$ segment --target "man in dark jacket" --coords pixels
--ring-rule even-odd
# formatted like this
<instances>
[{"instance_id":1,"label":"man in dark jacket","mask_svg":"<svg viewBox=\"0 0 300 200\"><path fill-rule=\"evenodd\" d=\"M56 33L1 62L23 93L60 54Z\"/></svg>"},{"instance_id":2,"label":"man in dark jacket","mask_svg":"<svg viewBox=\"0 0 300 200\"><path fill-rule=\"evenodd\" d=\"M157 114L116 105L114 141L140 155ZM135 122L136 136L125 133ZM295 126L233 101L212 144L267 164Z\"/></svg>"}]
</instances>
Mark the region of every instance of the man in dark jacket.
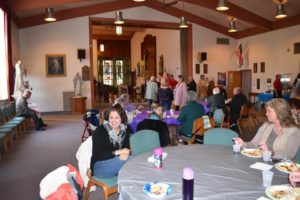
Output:
<instances>
[{"instance_id":1,"label":"man in dark jacket","mask_svg":"<svg viewBox=\"0 0 300 200\"><path fill-rule=\"evenodd\" d=\"M188 90L188 91L192 91L191 90L195 92L197 92L197 85L194 79L192 78L194 77L189 77L188 80L189 78L189 83L187 84Z\"/></svg>"}]
</instances>

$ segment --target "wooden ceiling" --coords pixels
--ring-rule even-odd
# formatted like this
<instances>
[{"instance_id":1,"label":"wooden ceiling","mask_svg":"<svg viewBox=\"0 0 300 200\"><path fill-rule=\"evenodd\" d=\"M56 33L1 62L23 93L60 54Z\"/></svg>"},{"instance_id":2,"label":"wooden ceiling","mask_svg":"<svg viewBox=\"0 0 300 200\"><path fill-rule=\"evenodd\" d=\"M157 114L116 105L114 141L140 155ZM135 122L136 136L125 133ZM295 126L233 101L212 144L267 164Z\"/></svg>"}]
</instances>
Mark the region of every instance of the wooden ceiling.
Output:
<instances>
[{"instance_id":1,"label":"wooden ceiling","mask_svg":"<svg viewBox=\"0 0 300 200\"><path fill-rule=\"evenodd\" d=\"M276 4L271 0L228 0L230 10L221 12L216 10L217 0L181 0L170 6L161 6L165 3L172 2L176 0L147 0L141 3L135 2L131 0L4 0L11 9L14 14L14 19L18 27L23 28L46 23L43 20L45 7L53 7L55 11L55 16L58 21L84 16L89 16L102 13L136 7L145 6L178 18L185 16L188 21L235 38L241 38L266 32L283 28L300 24L300 0L288 0L285 5L288 17L280 20L275 19ZM238 32L234 33L228 33L228 18L233 17L237 19L236 23Z\"/></svg>"}]
</instances>

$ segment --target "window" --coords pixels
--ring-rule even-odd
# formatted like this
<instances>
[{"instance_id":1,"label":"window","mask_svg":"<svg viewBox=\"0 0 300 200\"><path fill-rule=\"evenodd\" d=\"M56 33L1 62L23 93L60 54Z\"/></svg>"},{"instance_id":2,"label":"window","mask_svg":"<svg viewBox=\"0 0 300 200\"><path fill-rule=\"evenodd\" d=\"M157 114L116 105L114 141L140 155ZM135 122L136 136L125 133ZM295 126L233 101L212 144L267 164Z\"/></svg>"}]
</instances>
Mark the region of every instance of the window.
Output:
<instances>
[{"instance_id":1,"label":"window","mask_svg":"<svg viewBox=\"0 0 300 200\"><path fill-rule=\"evenodd\" d=\"M7 27L6 18L6 14L0 7L0 73L0 100L3 100L8 99L8 68L7 49Z\"/></svg>"}]
</instances>

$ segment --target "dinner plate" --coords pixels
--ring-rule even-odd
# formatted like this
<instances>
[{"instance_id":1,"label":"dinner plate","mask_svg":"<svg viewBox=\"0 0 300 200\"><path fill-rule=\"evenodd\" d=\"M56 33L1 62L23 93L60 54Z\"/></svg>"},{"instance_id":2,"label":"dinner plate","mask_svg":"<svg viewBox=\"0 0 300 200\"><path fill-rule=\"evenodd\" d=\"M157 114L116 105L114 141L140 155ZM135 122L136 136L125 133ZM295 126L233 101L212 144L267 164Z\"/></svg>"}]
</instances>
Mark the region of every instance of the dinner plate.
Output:
<instances>
[{"instance_id":1,"label":"dinner plate","mask_svg":"<svg viewBox=\"0 0 300 200\"><path fill-rule=\"evenodd\" d=\"M244 149L241 151L241 155L242 154L249 157L256 158L261 158L263 156L261 150L257 149Z\"/></svg>"},{"instance_id":2,"label":"dinner plate","mask_svg":"<svg viewBox=\"0 0 300 200\"><path fill-rule=\"evenodd\" d=\"M169 194L172 190L170 186L171 185L165 184L167 183L157 182L153 182L146 184L143 189L143 190L146 194L152 198L159 199L157 198L162 198Z\"/></svg>"},{"instance_id":3,"label":"dinner plate","mask_svg":"<svg viewBox=\"0 0 300 200\"><path fill-rule=\"evenodd\" d=\"M292 162L280 162L275 164L275 168L280 171L285 173L289 173L294 172L300 169L300 164L296 164Z\"/></svg>"},{"instance_id":4,"label":"dinner plate","mask_svg":"<svg viewBox=\"0 0 300 200\"><path fill-rule=\"evenodd\" d=\"M285 200L283 199L290 200L296 200L300 199L300 194L299 189L295 188L293 188L289 185L274 185L267 188L266 188L265 192L268 197L273 200Z\"/></svg>"}]
</instances>

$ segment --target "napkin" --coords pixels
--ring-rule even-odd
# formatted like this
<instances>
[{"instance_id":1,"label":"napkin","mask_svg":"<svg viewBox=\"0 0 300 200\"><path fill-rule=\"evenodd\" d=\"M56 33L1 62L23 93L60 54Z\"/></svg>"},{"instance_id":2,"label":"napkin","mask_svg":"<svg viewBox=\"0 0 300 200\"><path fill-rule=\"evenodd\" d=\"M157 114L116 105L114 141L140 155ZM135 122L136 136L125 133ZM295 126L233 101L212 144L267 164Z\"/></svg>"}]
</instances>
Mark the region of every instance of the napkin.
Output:
<instances>
[{"instance_id":1,"label":"napkin","mask_svg":"<svg viewBox=\"0 0 300 200\"><path fill-rule=\"evenodd\" d=\"M256 162L256 163L250 166L250 168L261 170L268 170L272 169L273 166L271 165L260 162Z\"/></svg>"},{"instance_id":2,"label":"napkin","mask_svg":"<svg viewBox=\"0 0 300 200\"><path fill-rule=\"evenodd\" d=\"M150 162L153 163L154 161L154 155L151 156L147 158L149 159L147 159L149 163ZM162 159L164 160L167 156L168 153L164 152L163 153Z\"/></svg>"}]
</instances>

